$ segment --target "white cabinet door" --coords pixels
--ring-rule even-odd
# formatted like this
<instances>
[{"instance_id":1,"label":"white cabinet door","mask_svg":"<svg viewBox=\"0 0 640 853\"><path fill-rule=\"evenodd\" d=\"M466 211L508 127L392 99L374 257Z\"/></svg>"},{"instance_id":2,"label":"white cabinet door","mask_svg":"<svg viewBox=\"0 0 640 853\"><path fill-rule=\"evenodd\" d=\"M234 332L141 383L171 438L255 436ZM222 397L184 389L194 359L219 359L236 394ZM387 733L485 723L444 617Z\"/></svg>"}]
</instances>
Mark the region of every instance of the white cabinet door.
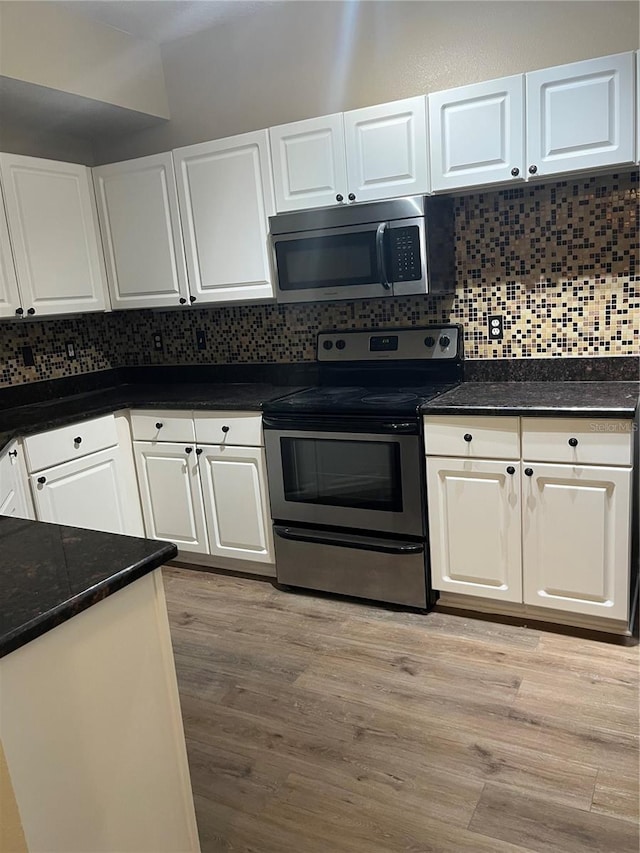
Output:
<instances>
[{"instance_id":1,"label":"white cabinet door","mask_svg":"<svg viewBox=\"0 0 640 853\"><path fill-rule=\"evenodd\" d=\"M18 290L12 251L9 236L1 188L0 185L0 317L16 316L16 310L20 308L20 295Z\"/></svg>"},{"instance_id":2,"label":"white cabinet door","mask_svg":"<svg viewBox=\"0 0 640 853\"><path fill-rule=\"evenodd\" d=\"M147 537L170 541L176 544L181 551L208 553L206 530L196 453L193 445L159 442L134 442L134 451ZM191 452L186 452L186 447L191 447Z\"/></svg>"},{"instance_id":3,"label":"white cabinet door","mask_svg":"<svg viewBox=\"0 0 640 853\"><path fill-rule=\"evenodd\" d=\"M524 602L531 605L620 620L628 619L630 560L630 507L631 469L588 466L554 465L524 462L522 467L533 474L523 477L523 550Z\"/></svg>"},{"instance_id":4,"label":"white cabinet door","mask_svg":"<svg viewBox=\"0 0 640 853\"><path fill-rule=\"evenodd\" d=\"M269 563L274 563L272 532L266 481L266 469L263 449L228 446L203 446L200 463L203 491L211 554Z\"/></svg>"},{"instance_id":5,"label":"white cabinet door","mask_svg":"<svg viewBox=\"0 0 640 853\"><path fill-rule=\"evenodd\" d=\"M268 135L266 130L177 149L174 153L178 191L191 295L199 302L254 301L273 297L268 238L268 216L274 213Z\"/></svg>"},{"instance_id":6,"label":"white cabinet door","mask_svg":"<svg viewBox=\"0 0 640 853\"><path fill-rule=\"evenodd\" d=\"M32 500L28 488L28 480L22 447L17 442L13 442L0 457L0 515L4 515L27 519L34 519L35 515Z\"/></svg>"},{"instance_id":7,"label":"white cabinet door","mask_svg":"<svg viewBox=\"0 0 640 853\"><path fill-rule=\"evenodd\" d=\"M432 584L435 589L509 602L520 602L522 597L520 492L520 463L448 458L427 458L427 485Z\"/></svg>"},{"instance_id":8,"label":"white cabinet door","mask_svg":"<svg viewBox=\"0 0 640 853\"><path fill-rule=\"evenodd\" d=\"M448 191L453 189L511 181L522 181L526 176L524 156L524 75L517 75L496 80L474 84L428 95L431 184L433 191Z\"/></svg>"},{"instance_id":9,"label":"white cabinet door","mask_svg":"<svg viewBox=\"0 0 640 853\"><path fill-rule=\"evenodd\" d=\"M361 202L409 195L424 194L429 192L426 113L426 99L424 95L394 102L351 111L344 114L344 124L347 170L348 200Z\"/></svg>"},{"instance_id":10,"label":"white cabinet door","mask_svg":"<svg viewBox=\"0 0 640 853\"><path fill-rule=\"evenodd\" d=\"M188 304L189 297L172 156L167 152L129 161L107 165L93 169L93 175L112 307L116 309L178 306Z\"/></svg>"},{"instance_id":11,"label":"white cabinet door","mask_svg":"<svg viewBox=\"0 0 640 853\"><path fill-rule=\"evenodd\" d=\"M7 216L16 269L25 314L47 315L104 310L106 293L102 249L100 244L95 203L89 168L79 165L9 154L0 154L0 172L4 193Z\"/></svg>"},{"instance_id":12,"label":"white cabinet door","mask_svg":"<svg viewBox=\"0 0 640 853\"><path fill-rule=\"evenodd\" d=\"M39 520L95 530L131 535L137 535L139 531L138 521L140 514L138 495L123 485L122 468L122 454L120 448L114 447L30 475L31 487Z\"/></svg>"},{"instance_id":13,"label":"white cabinet door","mask_svg":"<svg viewBox=\"0 0 640 853\"><path fill-rule=\"evenodd\" d=\"M527 119L527 164L529 174L537 176L551 175L628 163L635 159L634 142L634 55L630 52L531 72L526 75Z\"/></svg>"},{"instance_id":14,"label":"white cabinet door","mask_svg":"<svg viewBox=\"0 0 640 853\"><path fill-rule=\"evenodd\" d=\"M346 201L347 195L347 178L344 139L343 114L339 113L270 128L270 133L276 205L278 212L282 212L327 206Z\"/></svg>"}]
</instances>

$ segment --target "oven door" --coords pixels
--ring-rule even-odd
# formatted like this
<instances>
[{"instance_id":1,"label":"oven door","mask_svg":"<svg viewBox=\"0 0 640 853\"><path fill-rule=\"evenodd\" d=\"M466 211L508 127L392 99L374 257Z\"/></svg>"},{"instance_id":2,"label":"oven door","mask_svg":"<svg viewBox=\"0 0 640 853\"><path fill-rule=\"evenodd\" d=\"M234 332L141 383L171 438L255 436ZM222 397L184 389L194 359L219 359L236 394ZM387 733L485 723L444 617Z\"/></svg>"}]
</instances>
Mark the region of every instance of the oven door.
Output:
<instances>
[{"instance_id":1,"label":"oven door","mask_svg":"<svg viewBox=\"0 0 640 853\"><path fill-rule=\"evenodd\" d=\"M422 463L418 436L380 433L344 432L265 428L264 432L272 516L273 520L420 537L426 533L422 500ZM389 424L390 431L407 425Z\"/></svg>"}]
</instances>

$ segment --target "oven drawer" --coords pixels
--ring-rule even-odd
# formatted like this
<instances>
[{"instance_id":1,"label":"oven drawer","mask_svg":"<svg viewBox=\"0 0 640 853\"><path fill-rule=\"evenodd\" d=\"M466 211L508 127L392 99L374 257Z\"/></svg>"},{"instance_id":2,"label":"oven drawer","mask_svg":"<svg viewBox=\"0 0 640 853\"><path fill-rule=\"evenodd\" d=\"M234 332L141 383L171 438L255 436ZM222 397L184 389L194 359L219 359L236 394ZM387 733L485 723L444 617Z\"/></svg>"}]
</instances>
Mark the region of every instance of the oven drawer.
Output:
<instances>
[{"instance_id":1,"label":"oven drawer","mask_svg":"<svg viewBox=\"0 0 640 853\"><path fill-rule=\"evenodd\" d=\"M277 580L281 583L293 586L422 608L427 607L427 595L424 542L384 539L376 537L300 527L274 525L274 535L277 575Z\"/></svg>"},{"instance_id":2,"label":"oven drawer","mask_svg":"<svg viewBox=\"0 0 640 853\"><path fill-rule=\"evenodd\" d=\"M477 458L520 459L519 417L496 416L448 416L434 415L424 417L424 428L425 450L427 455Z\"/></svg>"}]
</instances>

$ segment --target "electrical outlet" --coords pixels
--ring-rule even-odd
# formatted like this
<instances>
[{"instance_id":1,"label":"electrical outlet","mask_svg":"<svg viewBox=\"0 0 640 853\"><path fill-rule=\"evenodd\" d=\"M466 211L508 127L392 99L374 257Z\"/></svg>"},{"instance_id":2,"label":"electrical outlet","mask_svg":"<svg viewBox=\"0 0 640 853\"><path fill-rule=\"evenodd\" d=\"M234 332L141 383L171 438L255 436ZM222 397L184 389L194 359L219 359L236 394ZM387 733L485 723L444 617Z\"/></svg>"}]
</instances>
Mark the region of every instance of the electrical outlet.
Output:
<instances>
[{"instance_id":1,"label":"electrical outlet","mask_svg":"<svg viewBox=\"0 0 640 853\"><path fill-rule=\"evenodd\" d=\"M198 350L206 350L207 347L206 334L204 330L196 330L196 342Z\"/></svg>"},{"instance_id":2,"label":"electrical outlet","mask_svg":"<svg viewBox=\"0 0 640 853\"><path fill-rule=\"evenodd\" d=\"M75 345L73 341L69 341L65 344L67 356L69 360L76 360L76 354Z\"/></svg>"},{"instance_id":3,"label":"electrical outlet","mask_svg":"<svg viewBox=\"0 0 640 853\"><path fill-rule=\"evenodd\" d=\"M488 336L490 340L498 341L503 339L504 330L503 323L503 315L488 315Z\"/></svg>"},{"instance_id":4,"label":"electrical outlet","mask_svg":"<svg viewBox=\"0 0 640 853\"><path fill-rule=\"evenodd\" d=\"M162 335L159 331L153 334L153 347L155 351L163 351L163 342Z\"/></svg>"},{"instance_id":5,"label":"electrical outlet","mask_svg":"<svg viewBox=\"0 0 640 853\"><path fill-rule=\"evenodd\" d=\"M35 361L32 348L31 346L24 346L20 348L23 360L24 367L30 367L35 365Z\"/></svg>"}]
</instances>

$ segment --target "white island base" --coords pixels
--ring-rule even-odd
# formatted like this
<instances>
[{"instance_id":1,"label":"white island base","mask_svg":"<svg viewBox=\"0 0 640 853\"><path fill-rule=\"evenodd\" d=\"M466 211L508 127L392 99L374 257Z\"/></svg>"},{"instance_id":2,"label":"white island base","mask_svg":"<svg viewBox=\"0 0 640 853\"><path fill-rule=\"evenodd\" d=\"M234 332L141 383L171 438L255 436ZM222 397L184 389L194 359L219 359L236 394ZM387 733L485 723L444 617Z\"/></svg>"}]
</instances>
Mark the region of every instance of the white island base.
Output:
<instances>
[{"instance_id":1,"label":"white island base","mask_svg":"<svg viewBox=\"0 0 640 853\"><path fill-rule=\"evenodd\" d=\"M160 568L134 582L0 659L0 848L15 853L187 853L200 850L195 817L162 578Z\"/></svg>"}]
</instances>

